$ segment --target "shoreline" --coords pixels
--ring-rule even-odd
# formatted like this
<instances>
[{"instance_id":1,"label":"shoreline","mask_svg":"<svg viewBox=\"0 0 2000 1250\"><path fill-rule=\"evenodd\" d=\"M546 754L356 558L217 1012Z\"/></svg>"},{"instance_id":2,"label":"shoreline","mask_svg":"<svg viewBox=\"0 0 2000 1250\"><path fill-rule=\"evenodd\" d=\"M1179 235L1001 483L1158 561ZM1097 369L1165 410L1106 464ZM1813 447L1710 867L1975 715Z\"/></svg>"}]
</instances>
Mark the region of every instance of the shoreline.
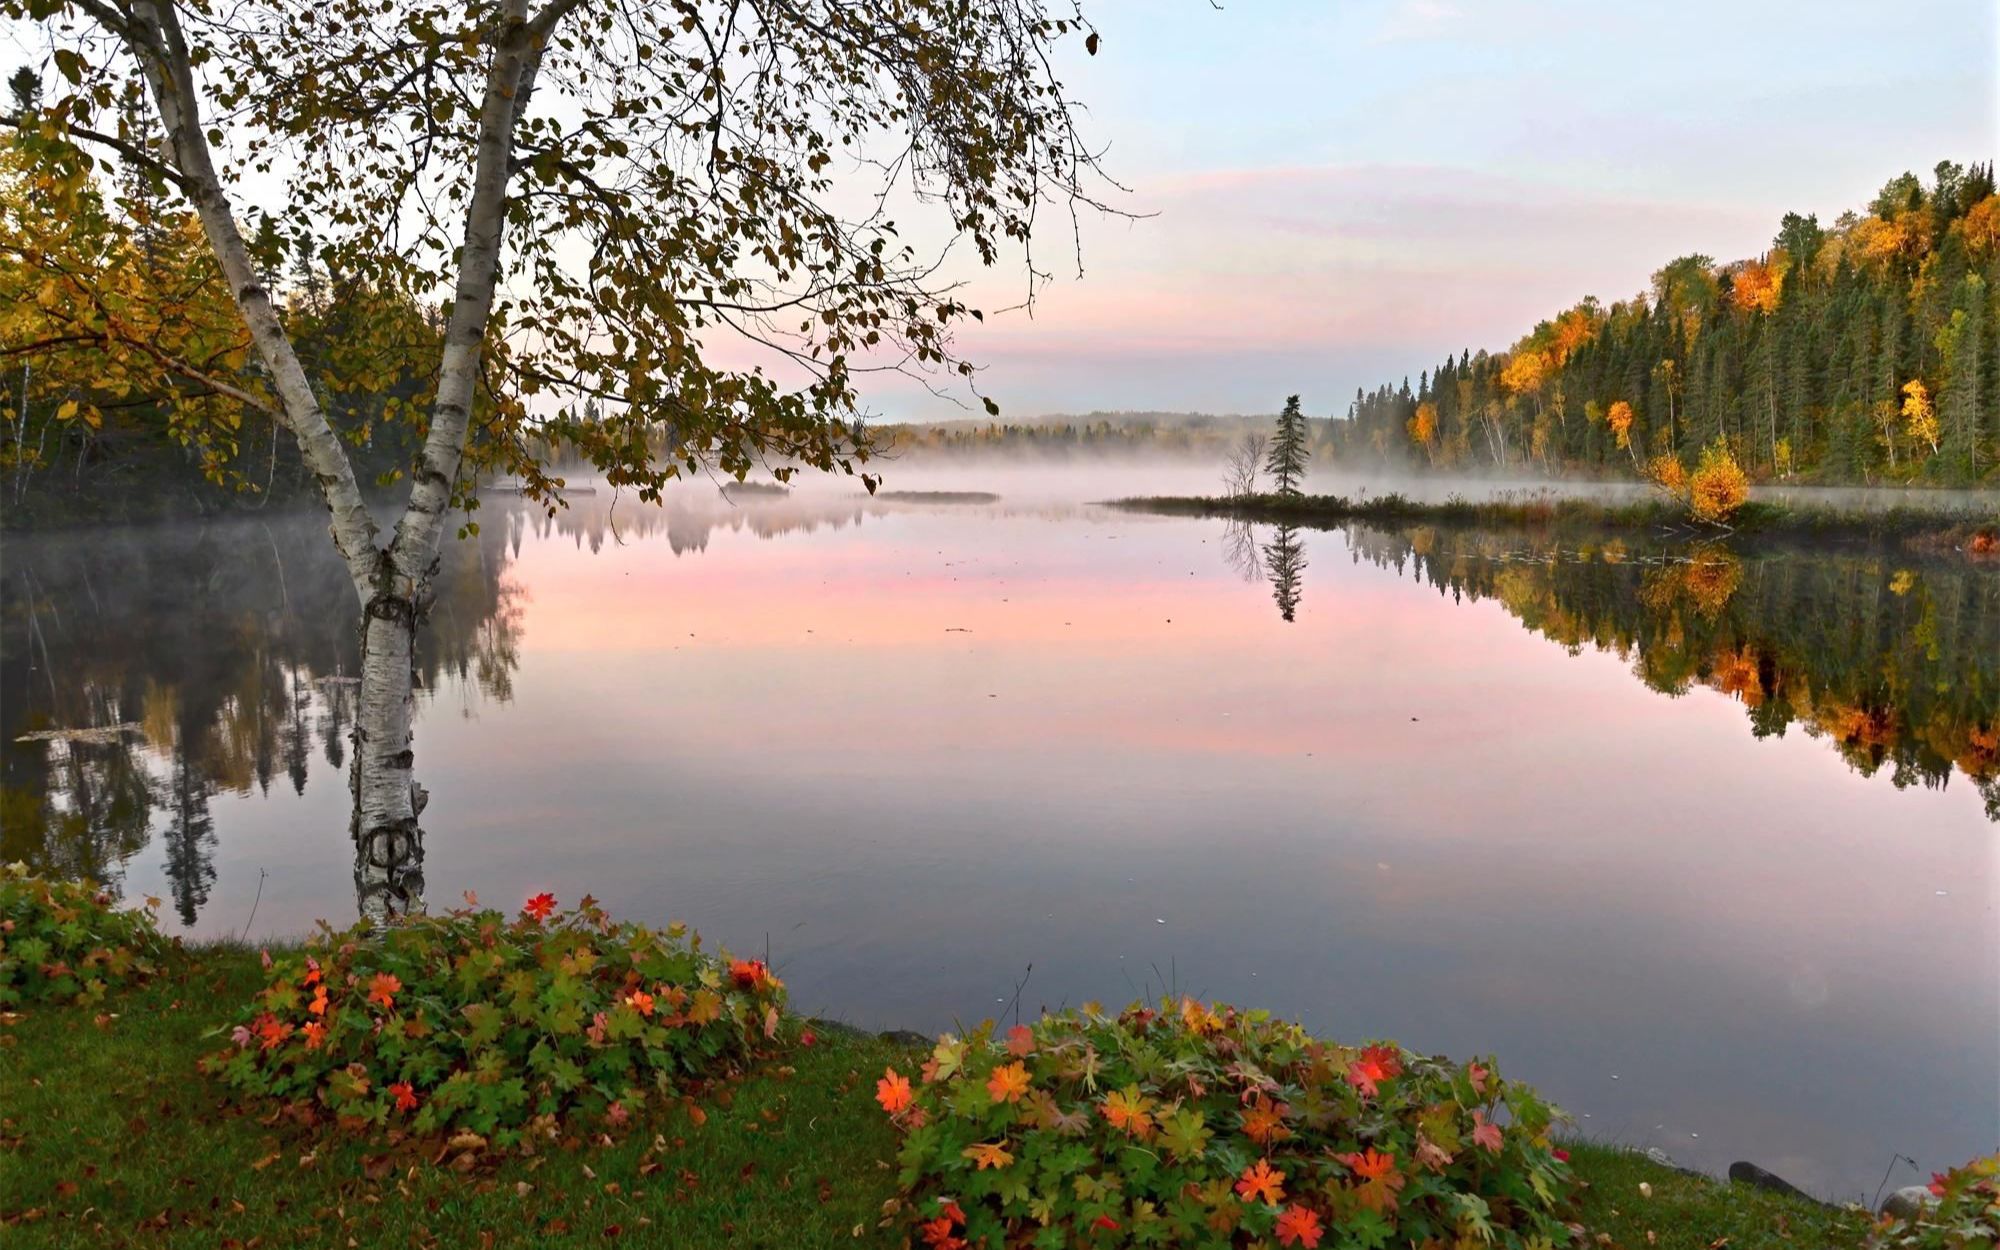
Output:
<instances>
[{"instance_id":1,"label":"shoreline","mask_svg":"<svg viewBox=\"0 0 2000 1250\"><path fill-rule=\"evenodd\" d=\"M1694 521L1679 502L1659 498L1619 503L1543 494L1476 501L1457 496L1433 503L1393 493L1359 498L1337 495L1282 495L1262 493L1237 496L1140 496L1102 501L1104 506L1128 512L1225 518L1326 528L1352 522L1380 525L1436 524L1462 528L1524 528L1614 531L1652 530L1664 537L1695 541L1769 537L1892 541L1936 551L1956 550L1976 559L2000 551L2000 495L1991 511L1913 508L1900 505L1867 511L1815 505L1803 506L1754 500L1744 505L1727 526Z\"/></svg>"}]
</instances>

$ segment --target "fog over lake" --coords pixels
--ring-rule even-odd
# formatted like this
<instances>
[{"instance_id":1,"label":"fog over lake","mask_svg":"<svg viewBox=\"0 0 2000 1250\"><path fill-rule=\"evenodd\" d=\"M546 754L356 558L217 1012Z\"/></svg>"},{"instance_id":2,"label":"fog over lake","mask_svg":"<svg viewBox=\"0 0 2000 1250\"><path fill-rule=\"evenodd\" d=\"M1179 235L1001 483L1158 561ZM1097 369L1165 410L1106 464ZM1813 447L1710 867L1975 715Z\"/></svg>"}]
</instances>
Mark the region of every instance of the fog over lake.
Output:
<instances>
[{"instance_id":1,"label":"fog over lake","mask_svg":"<svg viewBox=\"0 0 2000 1250\"><path fill-rule=\"evenodd\" d=\"M1641 534L1587 542L1505 533L1256 527L1103 508L1113 496L1216 490L1214 470L1182 463L937 465L891 463L889 490L987 493L998 499L869 498L852 479L810 479L789 495L735 495L692 482L657 509L598 488L550 519L521 498L488 493L475 536L448 543L437 605L421 643L416 775L429 791L425 875L431 904L593 894L619 918L690 921L714 942L774 959L798 1005L873 1026L941 1030L1003 1011L1179 991L1266 1007L1345 1040L1394 1037L1419 1051L1501 1055L1504 1074L1537 1083L1595 1137L1652 1146L1711 1171L1748 1158L1822 1194L1865 1198L1896 1151L1938 1167L1990 1150L2000 1095L2000 571L1864 545L1694 548ZM195 938L288 936L356 913L346 758L357 611L318 514L269 513L188 524L9 536L4 577L4 843L0 858L107 877L129 897L162 895L169 925ZM105 742L15 741L35 729L131 724ZM1521 487L1427 481L1431 495Z\"/></svg>"}]
</instances>

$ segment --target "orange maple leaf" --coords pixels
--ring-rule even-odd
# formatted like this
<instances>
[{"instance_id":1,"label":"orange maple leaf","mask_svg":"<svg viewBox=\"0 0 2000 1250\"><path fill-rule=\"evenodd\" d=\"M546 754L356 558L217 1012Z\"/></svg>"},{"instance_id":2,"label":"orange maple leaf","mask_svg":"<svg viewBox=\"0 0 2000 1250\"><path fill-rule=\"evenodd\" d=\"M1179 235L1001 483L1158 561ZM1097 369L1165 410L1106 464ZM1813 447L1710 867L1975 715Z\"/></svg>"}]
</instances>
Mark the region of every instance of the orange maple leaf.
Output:
<instances>
[{"instance_id":1,"label":"orange maple leaf","mask_svg":"<svg viewBox=\"0 0 2000 1250\"><path fill-rule=\"evenodd\" d=\"M1153 1100L1140 1093L1138 1086L1132 1085L1123 1090L1112 1092L1101 1106L1103 1116L1115 1127L1143 1140L1149 1135L1153 1127L1150 1112Z\"/></svg>"},{"instance_id":2,"label":"orange maple leaf","mask_svg":"<svg viewBox=\"0 0 2000 1250\"><path fill-rule=\"evenodd\" d=\"M403 988L399 978L392 974L378 973L373 976L368 1001L380 1004L385 1007L393 1007L395 994Z\"/></svg>"},{"instance_id":3,"label":"orange maple leaf","mask_svg":"<svg viewBox=\"0 0 2000 1250\"><path fill-rule=\"evenodd\" d=\"M1393 1154L1379 1152L1371 1147L1364 1152L1339 1156L1362 1182L1354 1191L1357 1200L1365 1207L1380 1212L1392 1211L1397 1205L1396 1193L1407 1183L1407 1178L1396 1169Z\"/></svg>"},{"instance_id":4,"label":"orange maple leaf","mask_svg":"<svg viewBox=\"0 0 2000 1250\"><path fill-rule=\"evenodd\" d=\"M899 1115L911 1106L914 1097L910 1082L890 1068L885 1070L885 1077L878 1081L876 1096L878 1102L886 1112L892 1116Z\"/></svg>"},{"instance_id":5,"label":"orange maple leaf","mask_svg":"<svg viewBox=\"0 0 2000 1250\"><path fill-rule=\"evenodd\" d=\"M995 1067L985 1086L994 1102L1011 1103L1020 1101L1029 1089L1029 1075L1024 1064L1018 1062Z\"/></svg>"},{"instance_id":6,"label":"orange maple leaf","mask_svg":"<svg viewBox=\"0 0 2000 1250\"><path fill-rule=\"evenodd\" d=\"M1275 1232L1281 1244L1287 1246L1297 1244L1311 1250L1318 1246L1324 1232L1316 1213L1309 1208L1296 1205L1288 1205L1275 1223Z\"/></svg>"},{"instance_id":7,"label":"orange maple leaf","mask_svg":"<svg viewBox=\"0 0 2000 1250\"><path fill-rule=\"evenodd\" d=\"M1246 1199L1261 1195L1262 1201L1274 1206L1282 1201L1284 1195L1283 1182L1285 1178L1283 1173L1273 1169L1267 1160L1261 1159L1245 1169L1235 1187L1237 1193Z\"/></svg>"},{"instance_id":8,"label":"orange maple leaf","mask_svg":"<svg viewBox=\"0 0 2000 1250\"><path fill-rule=\"evenodd\" d=\"M1001 1143L976 1143L962 1150L962 1156L975 1162L975 1170L984 1170L988 1168L1002 1168L1012 1163L1014 1158Z\"/></svg>"},{"instance_id":9,"label":"orange maple leaf","mask_svg":"<svg viewBox=\"0 0 2000 1250\"><path fill-rule=\"evenodd\" d=\"M523 905L523 912L539 921L547 918L556 908L556 899L551 893L543 892L533 896Z\"/></svg>"},{"instance_id":10,"label":"orange maple leaf","mask_svg":"<svg viewBox=\"0 0 2000 1250\"><path fill-rule=\"evenodd\" d=\"M1289 1109L1286 1104L1273 1101L1261 1093L1256 1095L1255 1102L1242 1116L1244 1132L1256 1142L1266 1145L1291 1136L1291 1130L1284 1125L1283 1120Z\"/></svg>"}]
</instances>

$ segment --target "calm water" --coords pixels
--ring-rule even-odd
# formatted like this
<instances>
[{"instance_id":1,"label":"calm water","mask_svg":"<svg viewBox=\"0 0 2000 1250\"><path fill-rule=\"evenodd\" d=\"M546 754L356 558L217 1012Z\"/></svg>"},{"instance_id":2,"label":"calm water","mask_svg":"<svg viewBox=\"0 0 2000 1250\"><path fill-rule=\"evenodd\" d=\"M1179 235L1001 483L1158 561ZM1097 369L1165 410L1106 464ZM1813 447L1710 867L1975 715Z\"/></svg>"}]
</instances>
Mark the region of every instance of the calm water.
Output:
<instances>
[{"instance_id":1,"label":"calm water","mask_svg":"<svg viewBox=\"0 0 2000 1250\"><path fill-rule=\"evenodd\" d=\"M998 1012L1023 980L1023 1008L1176 990L1271 1007L1349 1040L1392 1035L1421 1050L1500 1054L1505 1071L1545 1086L1591 1135L1654 1146L1711 1170L1746 1157L1830 1196L1866 1195L1897 1151L1935 1168L1994 1148L2000 1123L2000 569L1874 552L1539 544L1521 536L1272 530L1111 512L1088 499L1210 484L1159 470L1127 481L996 474L960 482L899 473L896 486L985 486L998 504L876 502L836 490L730 506L692 489L661 511L591 495L553 522L504 498L488 500L479 537L453 548L426 650L418 749L431 899L596 895L621 917L689 920L715 940L776 958L800 1006L874 1025L937 1029ZM316 516L8 539L4 571L4 857L111 878L196 935L286 935L354 914L344 775L355 611ZM14 742L38 727L137 724L111 743Z\"/></svg>"}]
</instances>

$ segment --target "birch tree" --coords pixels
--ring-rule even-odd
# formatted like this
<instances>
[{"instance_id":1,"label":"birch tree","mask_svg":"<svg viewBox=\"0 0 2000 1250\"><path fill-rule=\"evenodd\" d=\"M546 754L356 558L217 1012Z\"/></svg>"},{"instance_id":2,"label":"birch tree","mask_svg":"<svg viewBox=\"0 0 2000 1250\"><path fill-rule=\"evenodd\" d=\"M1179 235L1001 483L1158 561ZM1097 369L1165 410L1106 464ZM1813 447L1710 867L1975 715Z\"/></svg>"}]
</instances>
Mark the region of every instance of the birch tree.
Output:
<instances>
[{"instance_id":1,"label":"birch tree","mask_svg":"<svg viewBox=\"0 0 2000 1250\"><path fill-rule=\"evenodd\" d=\"M113 164L140 171L193 210L241 324L252 367L229 376L163 350L148 353L164 377L193 382L290 432L331 516L330 533L362 609L362 660L353 772L357 888L364 914L380 920L422 906L422 792L413 779L413 648L429 607L442 537L456 511L471 529L475 471L504 469L553 507L563 485L550 466L558 449L580 454L610 483L656 501L669 478L701 470L741 476L757 463L853 473L868 460L860 387L871 374L900 371L971 388L973 372L952 339L968 308L944 253L954 245L982 264L1021 263L1030 299L1042 279L1031 244L1048 211L1070 236L1079 205L1098 205L1096 155L1082 143L1055 66L1074 44L1094 56L1099 38L1078 12L1022 0L0 0L0 17L31 20L45 42L52 98L11 118L62 183L79 191ZM266 235L349 276L435 300L444 326L425 393L397 415L421 435L392 525L380 523L310 381L251 241ZM116 124L120 88L136 74L157 114L157 143ZM904 210L932 221L939 243L926 249L898 221Z\"/></svg>"}]
</instances>

